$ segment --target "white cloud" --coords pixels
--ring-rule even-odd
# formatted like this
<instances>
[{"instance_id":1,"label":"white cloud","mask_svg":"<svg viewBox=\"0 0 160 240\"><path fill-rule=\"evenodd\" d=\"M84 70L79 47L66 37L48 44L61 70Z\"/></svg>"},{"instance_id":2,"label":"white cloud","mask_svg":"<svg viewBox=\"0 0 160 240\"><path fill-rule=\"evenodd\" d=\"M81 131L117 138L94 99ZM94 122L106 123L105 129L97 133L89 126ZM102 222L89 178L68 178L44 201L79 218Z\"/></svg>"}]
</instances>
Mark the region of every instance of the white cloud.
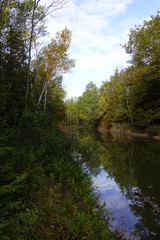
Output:
<instances>
[{"instance_id":1,"label":"white cloud","mask_svg":"<svg viewBox=\"0 0 160 240\"><path fill-rule=\"evenodd\" d=\"M80 9L88 14L95 14L95 13L107 16L112 16L118 14L119 12L123 12L126 10L126 6L132 2L132 0L98 0L100 1L94 0L87 0L85 1L79 1L80 4L77 5L76 2L78 1L72 1L74 2L74 6L78 7L78 9Z\"/></svg>"},{"instance_id":2,"label":"white cloud","mask_svg":"<svg viewBox=\"0 0 160 240\"><path fill-rule=\"evenodd\" d=\"M115 181L109 177L108 176L107 172L103 171L97 176L98 177L93 178L94 185L97 187L101 194L101 199L107 203L107 208L115 210L120 209L128 208L129 202L130 201L126 200Z\"/></svg>"},{"instance_id":3,"label":"white cloud","mask_svg":"<svg viewBox=\"0 0 160 240\"><path fill-rule=\"evenodd\" d=\"M101 71L106 71L110 72L111 68L113 69L117 66L124 65L127 58L124 51L121 47L120 44L124 42L125 37L127 36L127 32L123 28L121 32L117 32L111 28L110 23L111 19L117 15L126 11L127 7L133 0L84 0L79 1L74 0L69 8L65 8L58 12L56 12L56 18L48 17L48 30L50 34L50 38L53 37L56 32L62 30L66 26L72 30L72 42L70 51L72 58L76 58L77 62L75 72L78 72L78 70L89 70L94 71L95 69ZM46 0L41 0L41 3L46 3Z\"/></svg>"},{"instance_id":4,"label":"white cloud","mask_svg":"<svg viewBox=\"0 0 160 240\"><path fill-rule=\"evenodd\" d=\"M112 180L110 177L108 179L108 174L107 172L103 170L98 176L94 177L93 178L94 185L103 193L110 190L116 190L117 192L118 188L118 187L113 178Z\"/></svg>"}]
</instances>

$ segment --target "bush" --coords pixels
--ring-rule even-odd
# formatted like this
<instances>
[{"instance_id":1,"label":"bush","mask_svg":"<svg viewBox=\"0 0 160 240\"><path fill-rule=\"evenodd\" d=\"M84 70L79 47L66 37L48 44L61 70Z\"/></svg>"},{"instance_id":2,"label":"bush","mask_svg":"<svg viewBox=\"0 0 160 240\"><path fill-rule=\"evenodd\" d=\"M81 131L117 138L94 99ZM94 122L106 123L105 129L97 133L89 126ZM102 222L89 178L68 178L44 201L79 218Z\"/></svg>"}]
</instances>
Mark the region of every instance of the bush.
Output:
<instances>
[{"instance_id":1,"label":"bush","mask_svg":"<svg viewBox=\"0 0 160 240\"><path fill-rule=\"evenodd\" d=\"M160 126L155 125L148 127L146 130L146 132L151 133L149 134L160 135Z\"/></svg>"}]
</instances>

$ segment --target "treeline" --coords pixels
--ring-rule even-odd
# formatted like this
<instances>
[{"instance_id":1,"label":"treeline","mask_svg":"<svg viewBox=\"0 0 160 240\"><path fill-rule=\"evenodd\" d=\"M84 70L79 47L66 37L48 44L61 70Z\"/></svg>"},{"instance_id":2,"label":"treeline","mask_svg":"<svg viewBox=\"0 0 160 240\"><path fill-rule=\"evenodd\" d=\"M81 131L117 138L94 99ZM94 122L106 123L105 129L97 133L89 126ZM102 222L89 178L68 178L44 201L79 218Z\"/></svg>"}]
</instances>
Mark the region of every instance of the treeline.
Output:
<instances>
[{"instance_id":1,"label":"treeline","mask_svg":"<svg viewBox=\"0 0 160 240\"><path fill-rule=\"evenodd\" d=\"M40 112L49 112L50 116L52 115L54 119L63 118L64 107L63 101L64 97L64 91L62 88L62 75L74 66L74 61L68 57L68 53L67 53L71 40L71 30L65 29L58 33L48 46L46 46L40 49L40 38L46 35L46 28L44 24L46 16L51 12L63 7L66 1L59 1L55 0L51 2L50 6L43 6L39 5L40 1L36 0L27 1L29 0L17 1L8 0L6 1L1 1L0 14L0 76L1 82L0 87L1 123L4 127L11 126L17 126L20 122L21 119L25 118L29 111Z\"/></svg>"},{"instance_id":2,"label":"treeline","mask_svg":"<svg viewBox=\"0 0 160 240\"><path fill-rule=\"evenodd\" d=\"M68 109L68 123L94 123L109 128L117 124L124 125L140 130L146 130L155 134L160 134L160 126L159 128L160 120L160 13L158 12L156 16L151 16L150 21L144 21L142 25L137 26L130 30L129 38L128 42L123 47L127 53L131 56L130 66L120 71L117 68L109 81L104 82L99 89L92 82L88 84L82 96L77 99L72 99L67 101Z\"/></svg>"},{"instance_id":3,"label":"treeline","mask_svg":"<svg viewBox=\"0 0 160 240\"><path fill-rule=\"evenodd\" d=\"M108 229L108 224L104 208L98 202L98 197L94 194L89 175L83 171L80 161L76 161L73 157L73 141L66 127L67 112L66 107L64 102L65 92L62 87L63 73L69 71L74 65L74 61L69 58L68 51L71 41L71 31L66 28L60 32L58 32L48 45L41 48L40 39L46 34L45 21L47 15L66 6L68 0L54 0L50 1L49 5L41 6L39 0L2 0L0 3L0 239L4 240L31 239L66 239L113 239Z\"/></svg>"}]
</instances>

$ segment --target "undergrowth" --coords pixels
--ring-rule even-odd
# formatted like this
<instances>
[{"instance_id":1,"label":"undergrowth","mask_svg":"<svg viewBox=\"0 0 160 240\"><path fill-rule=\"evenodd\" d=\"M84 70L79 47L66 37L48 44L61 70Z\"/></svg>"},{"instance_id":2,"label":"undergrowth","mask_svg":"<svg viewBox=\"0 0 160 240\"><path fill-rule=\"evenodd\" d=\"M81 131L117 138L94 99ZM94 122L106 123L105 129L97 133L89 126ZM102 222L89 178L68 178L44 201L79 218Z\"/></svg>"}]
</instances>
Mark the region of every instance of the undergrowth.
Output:
<instances>
[{"instance_id":1,"label":"undergrowth","mask_svg":"<svg viewBox=\"0 0 160 240\"><path fill-rule=\"evenodd\" d=\"M69 134L65 134L59 130L56 126L46 128L46 123L43 128L43 118L40 123L30 124L28 120L26 125L19 126L18 128L3 129L0 139L0 156L1 160L0 169L0 211L1 215L0 232L0 239L5 240L48 240L52 239L54 240L81 239L85 240L116 239L108 229L108 221L109 217L104 207L100 205L98 195L94 194L90 177L88 173L84 172L80 161L76 161L72 156L72 149L73 139Z\"/></svg>"}]
</instances>

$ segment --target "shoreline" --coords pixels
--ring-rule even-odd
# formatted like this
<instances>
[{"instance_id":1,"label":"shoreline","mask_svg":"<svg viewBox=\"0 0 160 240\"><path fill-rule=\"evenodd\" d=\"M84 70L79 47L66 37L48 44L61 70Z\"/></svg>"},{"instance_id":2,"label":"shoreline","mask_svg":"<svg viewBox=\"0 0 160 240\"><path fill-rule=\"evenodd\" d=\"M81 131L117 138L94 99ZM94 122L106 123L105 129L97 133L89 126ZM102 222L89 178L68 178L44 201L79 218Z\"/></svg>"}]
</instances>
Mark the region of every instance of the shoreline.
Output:
<instances>
[{"instance_id":1,"label":"shoreline","mask_svg":"<svg viewBox=\"0 0 160 240\"><path fill-rule=\"evenodd\" d=\"M135 132L129 129L124 129L113 127L109 129L108 129L104 127L99 127L98 130L101 133L107 133L116 134L122 136L127 136L136 137L148 139L152 139L155 140L160 141L160 136L158 135L154 135L147 133L139 132Z\"/></svg>"}]
</instances>

